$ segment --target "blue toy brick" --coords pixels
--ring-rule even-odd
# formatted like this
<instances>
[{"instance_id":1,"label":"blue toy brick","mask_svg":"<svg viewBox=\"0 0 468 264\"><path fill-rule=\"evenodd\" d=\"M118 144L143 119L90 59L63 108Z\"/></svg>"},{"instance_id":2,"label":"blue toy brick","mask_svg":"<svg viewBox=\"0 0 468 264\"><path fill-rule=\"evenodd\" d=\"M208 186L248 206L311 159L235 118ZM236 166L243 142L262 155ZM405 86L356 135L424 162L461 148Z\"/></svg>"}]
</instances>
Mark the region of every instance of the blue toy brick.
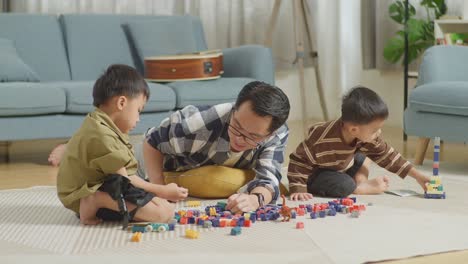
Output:
<instances>
[{"instance_id":1,"label":"blue toy brick","mask_svg":"<svg viewBox=\"0 0 468 264\"><path fill-rule=\"evenodd\" d=\"M198 221L198 225L199 225L203 226L205 221L205 220L199 218Z\"/></svg>"},{"instance_id":2,"label":"blue toy brick","mask_svg":"<svg viewBox=\"0 0 468 264\"><path fill-rule=\"evenodd\" d=\"M297 215L296 211L292 210L291 213L291 217L292 219L296 219L296 215Z\"/></svg>"},{"instance_id":3,"label":"blue toy brick","mask_svg":"<svg viewBox=\"0 0 468 264\"><path fill-rule=\"evenodd\" d=\"M227 204L227 202L223 201L221 201L217 203L217 206L222 210L220 211L224 211Z\"/></svg>"},{"instance_id":4,"label":"blue toy brick","mask_svg":"<svg viewBox=\"0 0 468 264\"><path fill-rule=\"evenodd\" d=\"M267 221L266 216L265 214L261 214L260 216L260 220L263 221Z\"/></svg>"},{"instance_id":5,"label":"blue toy brick","mask_svg":"<svg viewBox=\"0 0 468 264\"><path fill-rule=\"evenodd\" d=\"M328 215L331 216L335 216L336 215L336 211L334 209L330 209L332 210L329 210Z\"/></svg>"},{"instance_id":6,"label":"blue toy brick","mask_svg":"<svg viewBox=\"0 0 468 264\"><path fill-rule=\"evenodd\" d=\"M312 205L311 204L307 204L306 206L307 212L311 212L312 210Z\"/></svg>"},{"instance_id":7,"label":"blue toy brick","mask_svg":"<svg viewBox=\"0 0 468 264\"><path fill-rule=\"evenodd\" d=\"M321 218L325 218L326 217L326 213L323 209L322 211L319 211L319 217Z\"/></svg>"},{"instance_id":8,"label":"blue toy brick","mask_svg":"<svg viewBox=\"0 0 468 264\"><path fill-rule=\"evenodd\" d=\"M242 231L241 227L237 226L231 229L231 235L236 236L236 235L240 235Z\"/></svg>"},{"instance_id":9,"label":"blue toy brick","mask_svg":"<svg viewBox=\"0 0 468 264\"><path fill-rule=\"evenodd\" d=\"M173 231L175 228L175 224L171 223L169 225L168 223L169 229L169 231Z\"/></svg>"},{"instance_id":10,"label":"blue toy brick","mask_svg":"<svg viewBox=\"0 0 468 264\"><path fill-rule=\"evenodd\" d=\"M316 219L317 217L317 216L316 212L311 212L310 215L311 219Z\"/></svg>"},{"instance_id":11,"label":"blue toy brick","mask_svg":"<svg viewBox=\"0 0 468 264\"><path fill-rule=\"evenodd\" d=\"M443 194L429 194L425 193L424 196L424 198L429 199L445 199L446 197L445 191Z\"/></svg>"},{"instance_id":12,"label":"blue toy brick","mask_svg":"<svg viewBox=\"0 0 468 264\"><path fill-rule=\"evenodd\" d=\"M133 227L132 225L132 233L138 232L145 233L146 231L146 226L138 226L134 225Z\"/></svg>"},{"instance_id":13,"label":"blue toy brick","mask_svg":"<svg viewBox=\"0 0 468 264\"><path fill-rule=\"evenodd\" d=\"M196 218L194 217L189 217L188 219L188 223L191 224L195 224L196 220Z\"/></svg>"},{"instance_id":14,"label":"blue toy brick","mask_svg":"<svg viewBox=\"0 0 468 264\"><path fill-rule=\"evenodd\" d=\"M350 199L352 199L355 204L357 200L356 197L350 197Z\"/></svg>"},{"instance_id":15,"label":"blue toy brick","mask_svg":"<svg viewBox=\"0 0 468 264\"><path fill-rule=\"evenodd\" d=\"M244 219L239 219L237 222L237 226L243 227L242 226L244 225L245 221Z\"/></svg>"},{"instance_id":16,"label":"blue toy brick","mask_svg":"<svg viewBox=\"0 0 468 264\"><path fill-rule=\"evenodd\" d=\"M215 218L211 220L213 228L214 227L219 227L220 223L220 222L219 218Z\"/></svg>"}]
</instances>

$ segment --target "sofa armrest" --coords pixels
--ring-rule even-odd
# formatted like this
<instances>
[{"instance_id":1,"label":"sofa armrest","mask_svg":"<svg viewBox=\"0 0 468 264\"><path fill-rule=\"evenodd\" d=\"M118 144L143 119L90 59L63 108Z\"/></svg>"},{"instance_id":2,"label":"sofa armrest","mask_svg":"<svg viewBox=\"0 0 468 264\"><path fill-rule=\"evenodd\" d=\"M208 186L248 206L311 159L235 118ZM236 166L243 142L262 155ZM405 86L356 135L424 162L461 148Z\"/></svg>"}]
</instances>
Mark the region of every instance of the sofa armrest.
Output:
<instances>
[{"instance_id":1,"label":"sofa armrest","mask_svg":"<svg viewBox=\"0 0 468 264\"><path fill-rule=\"evenodd\" d=\"M468 81L468 69L465 64L468 60L468 47L449 45L442 45L440 46L435 46L428 49L424 54L419 70L419 75L417 83L417 87L429 83L453 81Z\"/></svg>"},{"instance_id":2,"label":"sofa armrest","mask_svg":"<svg viewBox=\"0 0 468 264\"><path fill-rule=\"evenodd\" d=\"M274 85L274 64L271 51L270 49L259 45L246 45L240 47L224 49L223 52L223 64L224 72L223 77L246 77L269 83Z\"/></svg>"}]
</instances>

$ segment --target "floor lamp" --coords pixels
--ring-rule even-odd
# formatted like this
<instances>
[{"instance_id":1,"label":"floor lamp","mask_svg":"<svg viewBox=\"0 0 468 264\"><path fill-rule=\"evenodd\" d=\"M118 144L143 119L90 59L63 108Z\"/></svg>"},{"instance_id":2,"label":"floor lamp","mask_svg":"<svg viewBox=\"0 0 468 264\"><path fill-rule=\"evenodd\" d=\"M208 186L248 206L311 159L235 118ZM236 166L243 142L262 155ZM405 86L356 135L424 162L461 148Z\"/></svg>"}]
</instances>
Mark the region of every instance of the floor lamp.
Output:
<instances>
[{"instance_id":1,"label":"floor lamp","mask_svg":"<svg viewBox=\"0 0 468 264\"><path fill-rule=\"evenodd\" d=\"M305 26L307 38L312 51L311 54L316 77L316 84L324 120L328 120L328 114L325 101L322 84L318 61L318 54L315 50L313 41L313 37L310 26L310 12L306 0L292 0L293 22L296 53L296 57L295 62L297 65L299 73L300 91L302 107L304 132L307 137L307 112L305 90L304 61L305 54L304 53L304 38L302 28L302 26ZM275 0L273 9L265 39L265 45L271 47L273 34L276 24L281 4L281 0Z\"/></svg>"}]
</instances>

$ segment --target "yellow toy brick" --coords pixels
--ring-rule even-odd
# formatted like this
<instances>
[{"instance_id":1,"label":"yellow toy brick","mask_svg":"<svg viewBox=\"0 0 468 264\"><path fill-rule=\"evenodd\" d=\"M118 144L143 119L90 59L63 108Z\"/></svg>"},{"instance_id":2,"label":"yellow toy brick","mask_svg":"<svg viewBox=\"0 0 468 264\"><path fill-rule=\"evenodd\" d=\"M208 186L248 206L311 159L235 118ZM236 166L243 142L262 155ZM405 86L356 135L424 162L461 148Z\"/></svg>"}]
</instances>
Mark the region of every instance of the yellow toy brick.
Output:
<instances>
[{"instance_id":1,"label":"yellow toy brick","mask_svg":"<svg viewBox=\"0 0 468 264\"><path fill-rule=\"evenodd\" d=\"M187 201L186 203L188 207L200 207L201 205L201 201L200 201L190 200L192 201Z\"/></svg>"},{"instance_id":2,"label":"yellow toy brick","mask_svg":"<svg viewBox=\"0 0 468 264\"><path fill-rule=\"evenodd\" d=\"M199 232L196 231L191 229L187 229L185 232L185 236L188 238L193 239L198 239L199 237Z\"/></svg>"},{"instance_id":3,"label":"yellow toy brick","mask_svg":"<svg viewBox=\"0 0 468 264\"><path fill-rule=\"evenodd\" d=\"M142 233L140 232L135 232L132 237L131 240L133 242L140 242L142 237Z\"/></svg>"}]
</instances>

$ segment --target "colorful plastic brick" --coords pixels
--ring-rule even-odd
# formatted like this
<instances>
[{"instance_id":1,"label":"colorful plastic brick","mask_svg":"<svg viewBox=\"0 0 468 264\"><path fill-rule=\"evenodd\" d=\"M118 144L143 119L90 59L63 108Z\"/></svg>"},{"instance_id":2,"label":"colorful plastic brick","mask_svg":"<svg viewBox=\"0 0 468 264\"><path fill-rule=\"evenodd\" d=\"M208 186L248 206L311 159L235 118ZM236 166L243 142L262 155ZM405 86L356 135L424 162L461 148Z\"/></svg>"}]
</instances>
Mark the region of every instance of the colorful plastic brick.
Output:
<instances>
[{"instance_id":1,"label":"colorful plastic brick","mask_svg":"<svg viewBox=\"0 0 468 264\"><path fill-rule=\"evenodd\" d=\"M185 234L186 238L194 239L198 239L199 237L199 232L196 231L191 229L186 229Z\"/></svg>"},{"instance_id":2,"label":"colorful plastic brick","mask_svg":"<svg viewBox=\"0 0 468 264\"><path fill-rule=\"evenodd\" d=\"M206 220L203 225L204 228L211 228L213 225L211 221L210 220Z\"/></svg>"},{"instance_id":3,"label":"colorful plastic brick","mask_svg":"<svg viewBox=\"0 0 468 264\"><path fill-rule=\"evenodd\" d=\"M142 237L142 232L135 232L132 236L131 241L134 242L140 242Z\"/></svg>"},{"instance_id":4,"label":"colorful plastic brick","mask_svg":"<svg viewBox=\"0 0 468 264\"><path fill-rule=\"evenodd\" d=\"M311 212L310 215L311 219L316 219L317 217L317 212L313 212L315 211Z\"/></svg>"},{"instance_id":5,"label":"colorful plastic brick","mask_svg":"<svg viewBox=\"0 0 468 264\"><path fill-rule=\"evenodd\" d=\"M136 233L138 232L143 233L147 232L146 225L147 224L143 225L135 225L137 224L133 225L131 231L133 232L131 233Z\"/></svg>"},{"instance_id":6,"label":"colorful plastic brick","mask_svg":"<svg viewBox=\"0 0 468 264\"><path fill-rule=\"evenodd\" d=\"M236 235L240 235L242 230L241 227L237 226L231 229L231 235L236 236Z\"/></svg>"},{"instance_id":7,"label":"colorful plastic brick","mask_svg":"<svg viewBox=\"0 0 468 264\"><path fill-rule=\"evenodd\" d=\"M352 211L351 213L351 217L356 218L358 218L360 214L360 212L358 211Z\"/></svg>"},{"instance_id":8,"label":"colorful plastic brick","mask_svg":"<svg viewBox=\"0 0 468 264\"><path fill-rule=\"evenodd\" d=\"M201 205L201 201L191 200L192 201L188 201L186 202L188 207L200 207Z\"/></svg>"}]
</instances>

